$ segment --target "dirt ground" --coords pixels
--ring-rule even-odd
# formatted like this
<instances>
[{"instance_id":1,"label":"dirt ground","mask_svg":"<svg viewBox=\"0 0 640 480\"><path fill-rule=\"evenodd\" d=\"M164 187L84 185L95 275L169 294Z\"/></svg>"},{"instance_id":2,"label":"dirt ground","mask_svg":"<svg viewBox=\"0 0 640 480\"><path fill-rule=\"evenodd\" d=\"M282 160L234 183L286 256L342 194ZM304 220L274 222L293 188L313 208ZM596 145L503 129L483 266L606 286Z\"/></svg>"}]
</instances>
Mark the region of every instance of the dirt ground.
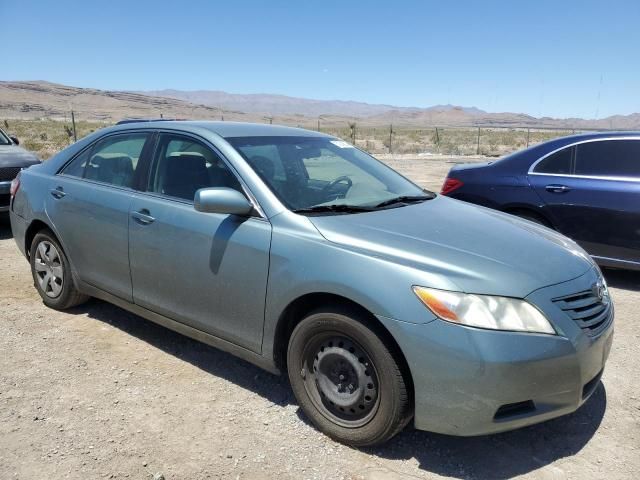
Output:
<instances>
[{"instance_id":1,"label":"dirt ground","mask_svg":"<svg viewBox=\"0 0 640 480\"><path fill-rule=\"evenodd\" d=\"M0 479L117 478L143 479L147 478L184 479L219 478L335 479L506 478L517 476L536 479L589 478L627 479L640 477L640 324L637 316L640 303L640 273L605 271L617 309L615 341L604 376L593 397L575 414L517 431L486 437L458 438L417 431L410 427L382 448L358 450L337 444L316 431L299 411L285 378L276 377L232 356L186 338L96 299L63 314L44 307L33 287L28 265L16 248L7 222L0 223L0 258L3 264L0 279ZM388 159L389 163L428 188L438 190L453 159L443 158Z\"/></svg>"}]
</instances>

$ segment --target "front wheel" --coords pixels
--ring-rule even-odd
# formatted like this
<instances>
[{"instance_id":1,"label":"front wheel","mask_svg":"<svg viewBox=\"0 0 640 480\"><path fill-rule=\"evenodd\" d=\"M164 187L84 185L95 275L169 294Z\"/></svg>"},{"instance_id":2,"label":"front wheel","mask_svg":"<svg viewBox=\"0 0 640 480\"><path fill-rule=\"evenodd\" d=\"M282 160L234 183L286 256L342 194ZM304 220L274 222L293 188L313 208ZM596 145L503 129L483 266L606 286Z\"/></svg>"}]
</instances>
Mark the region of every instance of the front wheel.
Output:
<instances>
[{"instance_id":1,"label":"front wheel","mask_svg":"<svg viewBox=\"0 0 640 480\"><path fill-rule=\"evenodd\" d=\"M328 311L318 311L309 315L296 326L290 339L287 357L288 373L294 393L301 407L317 428L338 441L358 447L377 445L385 442L402 430L413 415L413 405L409 386L410 380L396 359L398 355L384 339L367 326L367 320L352 312Z\"/></svg>"}]
</instances>

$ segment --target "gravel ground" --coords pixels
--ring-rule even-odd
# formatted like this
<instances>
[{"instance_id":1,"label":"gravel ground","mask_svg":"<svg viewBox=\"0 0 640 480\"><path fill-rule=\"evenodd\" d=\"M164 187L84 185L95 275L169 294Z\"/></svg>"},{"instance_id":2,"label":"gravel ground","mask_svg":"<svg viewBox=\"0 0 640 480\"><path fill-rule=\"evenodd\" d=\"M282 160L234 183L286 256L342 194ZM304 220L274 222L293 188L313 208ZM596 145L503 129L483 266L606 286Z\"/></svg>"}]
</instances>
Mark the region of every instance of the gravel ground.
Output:
<instances>
[{"instance_id":1,"label":"gravel ground","mask_svg":"<svg viewBox=\"0 0 640 480\"><path fill-rule=\"evenodd\" d=\"M8 224L0 222L0 256L3 266L0 287L0 479L65 478L143 478L188 479L213 478L271 478L384 479L448 477L461 478L507 478L517 476L540 479L579 478L638 478L640 471L640 328L635 315L640 301L640 273L605 271L617 309L616 337L604 377L592 398L574 414L518 431L486 437L460 438L422 432L409 428L382 448L358 450L337 444L316 431L299 411L285 379L270 375L239 359L181 336L96 299L63 314L44 307L33 287L28 265L15 246ZM440 158L388 158L389 163L429 188L437 190L453 159Z\"/></svg>"}]
</instances>

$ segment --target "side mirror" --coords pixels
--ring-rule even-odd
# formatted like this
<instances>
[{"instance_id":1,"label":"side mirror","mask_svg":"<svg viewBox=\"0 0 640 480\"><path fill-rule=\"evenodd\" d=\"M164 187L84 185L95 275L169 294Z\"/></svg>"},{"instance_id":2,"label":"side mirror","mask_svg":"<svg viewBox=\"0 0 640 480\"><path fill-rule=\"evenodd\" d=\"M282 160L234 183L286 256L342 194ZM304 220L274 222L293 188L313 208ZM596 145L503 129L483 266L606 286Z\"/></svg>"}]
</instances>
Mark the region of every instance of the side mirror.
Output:
<instances>
[{"instance_id":1,"label":"side mirror","mask_svg":"<svg viewBox=\"0 0 640 480\"><path fill-rule=\"evenodd\" d=\"M253 206L241 192L230 188L215 187L213 188L204 188L196 191L194 201L194 209L201 212L210 213L231 214L245 216L249 215L253 210Z\"/></svg>"},{"instance_id":2,"label":"side mirror","mask_svg":"<svg viewBox=\"0 0 640 480\"><path fill-rule=\"evenodd\" d=\"M11 141L16 145L19 145L20 143L17 137L15 136L10 136Z\"/></svg>"}]
</instances>

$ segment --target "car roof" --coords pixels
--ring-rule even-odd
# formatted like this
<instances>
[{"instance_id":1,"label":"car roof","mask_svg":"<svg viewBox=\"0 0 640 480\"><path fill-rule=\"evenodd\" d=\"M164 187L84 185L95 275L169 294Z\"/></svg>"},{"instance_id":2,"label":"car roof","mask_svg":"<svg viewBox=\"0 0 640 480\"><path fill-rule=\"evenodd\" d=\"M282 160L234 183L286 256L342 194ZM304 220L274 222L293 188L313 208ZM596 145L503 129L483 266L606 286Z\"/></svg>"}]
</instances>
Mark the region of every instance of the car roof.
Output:
<instances>
[{"instance_id":1,"label":"car roof","mask_svg":"<svg viewBox=\"0 0 640 480\"><path fill-rule=\"evenodd\" d=\"M527 168L534 161L556 150L572 145L593 140L613 138L636 138L640 141L640 131L599 131L597 132L589 132L554 138L508 154L491 163L496 168Z\"/></svg>"},{"instance_id":2,"label":"car roof","mask_svg":"<svg viewBox=\"0 0 640 480\"><path fill-rule=\"evenodd\" d=\"M595 132L588 132L570 135L550 140L560 142L566 144L570 144L588 140L604 138L629 137L640 137L640 131L599 131Z\"/></svg>"},{"instance_id":3,"label":"car roof","mask_svg":"<svg viewBox=\"0 0 640 480\"><path fill-rule=\"evenodd\" d=\"M215 121L164 120L143 120L133 121L126 120L113 127L114 130L124 130L143 127L147 128L172 129L187 131L193 129L206 129L224 138L262 136L299 136L332 137L328 135L315 131L299 128L268 124L241 122Z\"/></svg>"}]
</instances>

